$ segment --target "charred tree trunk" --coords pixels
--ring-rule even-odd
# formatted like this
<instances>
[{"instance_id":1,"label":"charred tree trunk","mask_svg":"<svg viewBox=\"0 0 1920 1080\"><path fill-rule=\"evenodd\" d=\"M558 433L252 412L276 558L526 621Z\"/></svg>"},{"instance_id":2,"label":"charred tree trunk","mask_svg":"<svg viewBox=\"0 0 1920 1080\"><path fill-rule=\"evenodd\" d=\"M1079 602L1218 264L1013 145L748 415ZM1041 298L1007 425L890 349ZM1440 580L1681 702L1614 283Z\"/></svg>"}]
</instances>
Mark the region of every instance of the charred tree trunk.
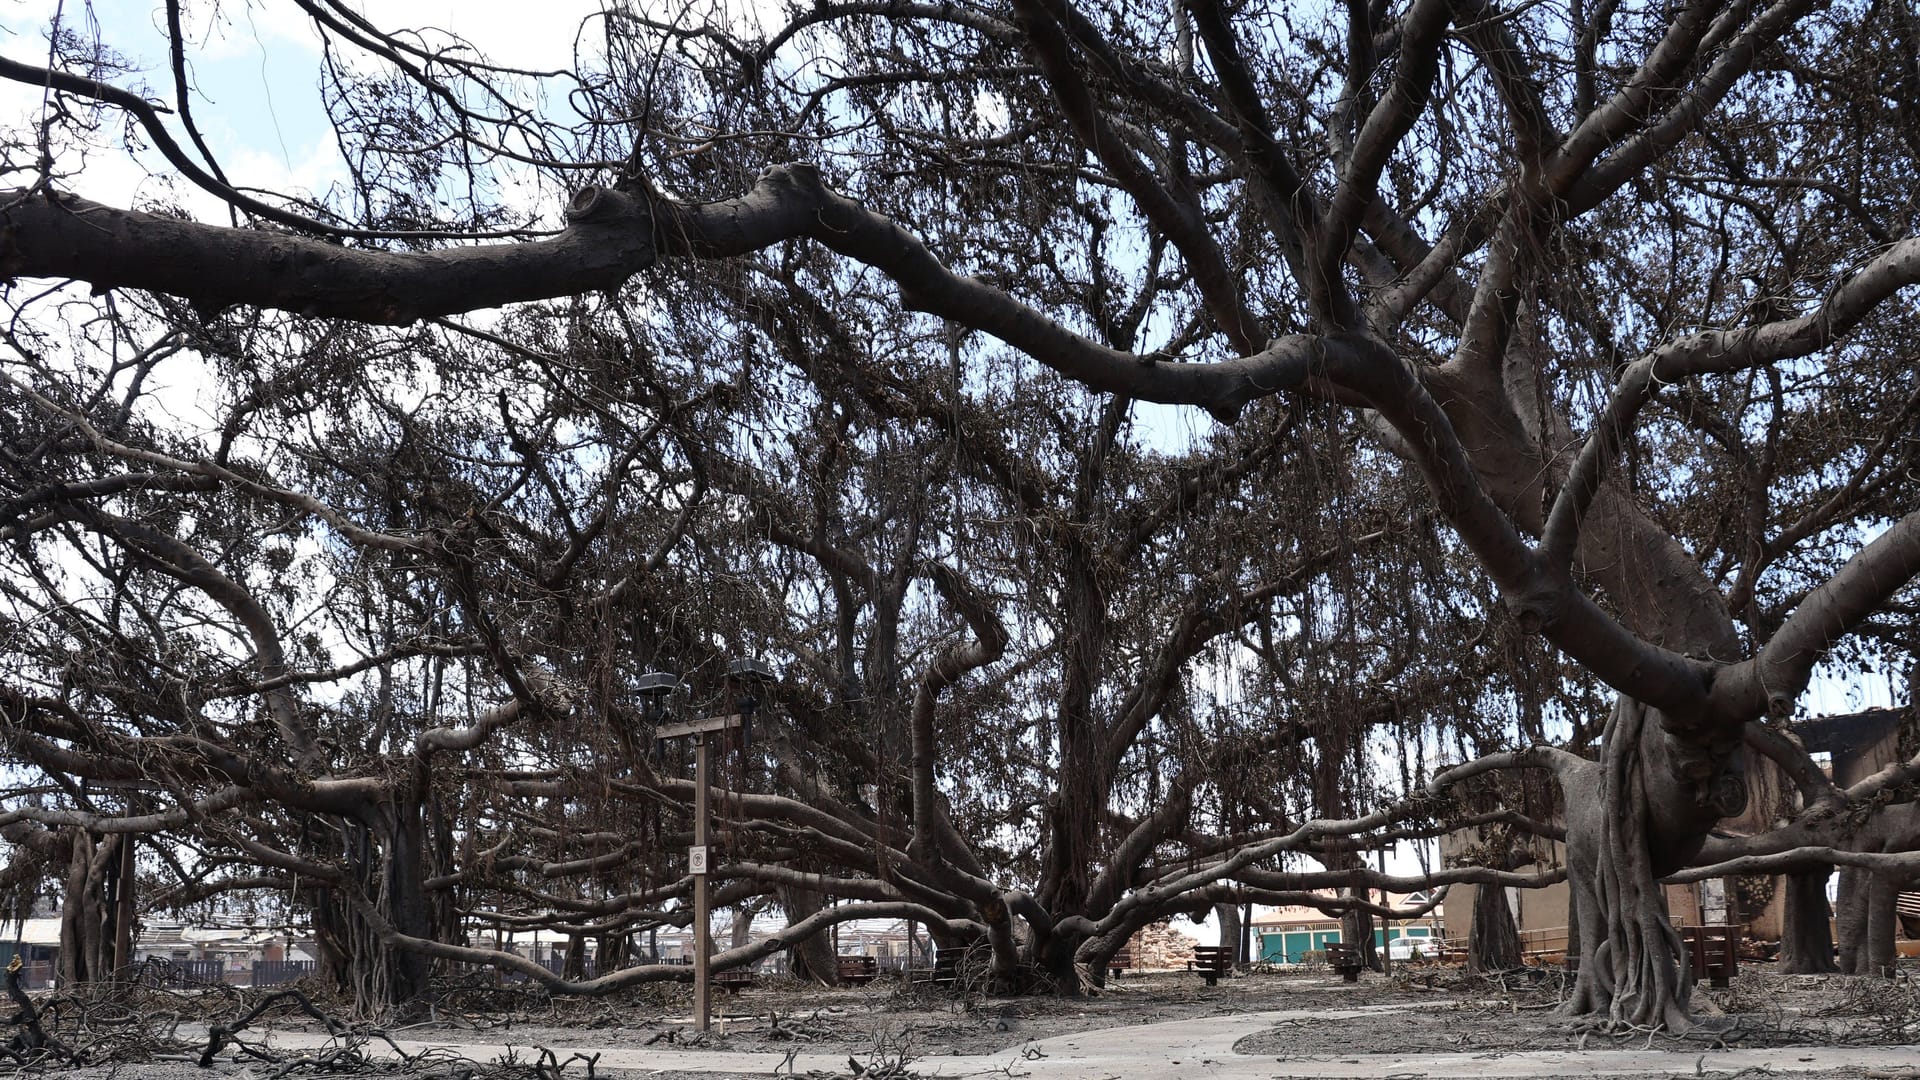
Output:
<instances>
[{"instance_id":1,"label":"charred tree trunk","mask_svg":"<svg viewBox=\"0 0 1920 1080\"><path fill-rule=\"evenodd\" d=\"M1569 890L1568 896L1569 904L1565 960L1567 971L1576 973L1584 953L1584 944L1582 936L1582 922L1578 910L1579 893Z\"/></svg>"},{"instance_id":2,"label":"charred tree trunk","mask_svg":"<svg viewBox=\"0 0 1920 1080\"><path fill-rule=\"evenodd\" d=\"M1467 971L1478 973L1504 971L1523 966L1522 947L1505 888L1497 885L1482 885L1476 888L1468 944Z\"/></svg>"},{"instance_id":3,"label":"charred tree trunk","mask_svg":"<svg viewBox=\"0 0 1920 1080\"><path fill-rule=\"evenodd\" d=\"M116 970L125 970L133 964L134 951L135 891L136 872L135 855L135 838L131 833L118 836L119 851L112 883L114 929L112 967Z\"/></svg>"},{"instance_id":4,"label":"charred tree trunk","mask_svg":"<svg viewBox=\"0 0 1920 1080\"><path fill-rule=\"evenodd\" d=\"M1838 972L1831 925L1832 909L1826 896L1826 885L1832 870L1818 870L1791 874L1786 877L1783 901L1783 930L1778 970L1784 973L1809 974Z\"/></svg>"},{"instance_id":5,"label":"charred tree trunk","mask_svg":"<svg viewBox=\"0 0 1920 1080\"><path fill-rule=\"evenodd\" d=\"M1657 1027L1680 1031L1690 1027L1691 967L1680 963L1681 943L1668 918L1664 896L1652 867L1647 815L1639 807L1647 788L1638 733L1627 729L1642 725L1646 711L1636 702L1622 702L1608 728L1623 729L1609 737L1600 768L1597 810L1601 818L1598 829L1583 830L1581 864L1592 868L1582 894L1581 908L1589 907L1604 918L1588 957L1583 958L1572 1000L1581 1003L1580 1012L1605 1015L1608 1026ZM1576 844L1570 828L1570 849Z\"/></svg>"},{"instance_id":6,"label":"charred tree trunk","mask_svg":"<svg viewBox=\"0 0 1920 1080\"><path fill-rule=\"evenodd\" d=\"M434 913L425 889L425 824L419 802L402 796L396 800L394 813L398 820L387 824L385 899L386 917L396 930L408 936L432 940L436 938ZM406 1003L429 987L431 972L431 958L411 950L389 947L376 936L368 935L379 964L386 968L386 1004Z\"/></svg>"},{"instance_id":7,"label":"charred tree trunk","mask_svg":"<svg viewBox=\"0 0 1920 1080\"><path fill-rule=\"evenodd\" d=\"M1241 912L1238 903L1221 903L1215 905L1214 912L1219 928L1221 945L1233 950L1232 961L1237 966L1247 962L1243 947Z\"/></svg>"},{"instance_id":8,"label":"charred tree trunk","mask_svg":"<svg viewBox=\"0 0 1920 1080\"><path fill-rule=\"evenodd\" d=\"M1837 895L1838 967L1842 973L1860 975L1888 975L1892 973L1895 956L1894 942L1896 886L1888 879L1863 869L1842 868Z\"/></svg>"},{"instance_id":9,"label":"charred tree trunk","mask_svg":"<svg viewBox=\"0 0 1920 1080\"><path fill-rule=\"evenodd\" d=\"M1374 932L1374 917L1371 912L1356 909L1346 912L1342 918L1342 940L1354 943L1358 948L1361 961L1371 971L1379 972L1383 970L1381 951L1376 942ZM1353 894L1365 898L1366 890L1349 890Z\"/></svg>"},{"instance_id":10,"label":"charred tree trunk","mask_svg":"<svg viewBox=\"0 0 1920 1080\"><path fill-rule=\"evenodd\" d=\"M1601 761L1588 769L1558 768L1567 808L1567 872L1582 945L1580 975L1563 1011L1608 1026L1690 1026L1690 981L1679 961L1680 941L1667 923L1657 877L1682 865L1704 842L1714 823L1744 806L1742 725L1724 717L1665 715L1622 693L1605 727ZM1745 652L1721 592L1686 547L1644 509L1624 486L1609 479L1598 486L1578 534L1574 566L1612 601L1625 628L1638 638L1690 656L1735 663ZM1541 407L1548 389L1539 379L1546 366L1518 362L1547 347L1529 332L1505 342L1509 362L1434 383L1441 402L1489 493L1525 532L1543 535L1559 453L1580 440L1565 416Z\"/></svg>"},{"instance_id":11,"label":"charred tree trunk","mask_svg":"<svg viewBox=\"0 0 1920 1080\"><path fill-rule=\"evenodd\" d=\"M1866 871L1853 867L1842 867L1839 872L1835 898L1835 929L1837 940L1837 965L1840 972L1853 975L1860 964L1859 955L1866 936L1866 900L1864 884Z\"/></svg>"},{"instance_id":12,"label":"charred tree trunk","mask_svg":"<svg viewBox=\"0 0 1920 1080\"><path fill-rule=\"evenodd\" d=\"M303 847L346 866L353 878L341 886L319 886L312 894L312 914L321 975L371 1014L408 1001L428 989L432 964L428 956L388 943L382 929L362 913L361 904L369 908L394 931L415 938L436 939L434 908L425 891L425 825L419 804L400 793L389 809L370 808L364 820L311 818L304 832Z\"/></svg>"},{"instance_id":13,"label":"charred tree trunk","mask_svg":"<svg viewBox=\"0 0 1920 1080\"><path fill-rule=\"evenodd\" d=\"M833 986L838 985L837 957L828 931L821 931L794 944L787 949L789 971L797 979ZM790 923L797 923L821 911L825 901L819 892L795 886L784 886L779 889L780 900Z\"/></svg>"},{"instance_id":14,"label":"charred tree trunk","mask_svg":"<svg viewBox=\"0 0 1920 1080\"><path fill-rule=\"evenodd\" d=\"M1888 977L1893 974L1896 955L1895 940L1897 887L1888 877L1865 870L1842 871L1838 925L1841 940L1839 966L1842 973Z\"/></svg>"},{"instance_id":15,"label":"charred tree trunk","mask_svg":"<svg viewBox=\"0 0 1920 1080\"><path fill-rule=\"evenodd\" d=\"M73 985L110 977L116 966L114 882L121 860L121 845L127 842L127 836L112 835L97 843L87 830L76 828L71 831L66 879L62 905L59 970L62 983Z\"/></svg>"},{"instance_id":16,"label":"charred tree trunk","mask_svg":"<svg viewBox=\"0 0 1920 1080\"><path fill-rule=\"evenodd\" d=\"M1042 904L1055 915L1082 912L1089 892L1092 869L1101 863L1100 831L1107 804L1108 780L1104 773L1105 732L1092 702L1106 643L1107 602L1094 569L1078 565L1066 591L1070 636L1065 644L1062 689L1057 715L1060 760L1058 797L1049 804L1048 845L1043 857Z\"/></svg>"},{"instance_id":17,"label":"charred tree trunk","mask_svg":"<svg viewBox=\"0 0 1920 1080\"><path fill-rule=\"evenodd\" d=\"M1573 994L1562 1008L1569 1015L1593 1016L1608 1028L1663 1026L1676 1032L1690 1029L1691 966L1681 962L1682 944L1670 922L1659 880L1696 852L1714 822L1743 808L1746 790L1736 746L1705 752L1702 743L1678 738L1668 728L1679 723L1627 698L1620 698L1608 722L1599 764L1566 769L1561 776L1568 808L1568 870L1584 951Z\"/></svg>"},{"instance_id":18,"label":"charred tree trunk","mask_svg":"<svg viewBox=\"0 0 1920 1080\"><path fill-rule=\"evenodd\" d=\"M1102 832L1107 818L1112 781L1106 743L1110 728L1094 703L1113 630L1110 591L1114 569L1108 552L1094 540L1091 530L1063 529L1065 566L1061 593L1065 616L1060 695L1056 715L1059 756L1058 802L1053 805L1037 898L1054 917L1086 913L1093 875L1103 860ZM1093 520L1109 457L1126 420L1128 407L1121 398L1109 397L1078 463L1070 517L1078 527ZM996 949L997 962L1004 962L1004 949Z\"/></svg>"},{"instance_id":19,"label":"charred tree trunk","mask_svg":"<svg viewBox=\"0 0 1920 1080\"><path fill-rule=\"evenodd\" d=\"M631 950L631 934L604 934L596 940L596 969L602 974L628 966Z\"/></svg>"}]
</instances>

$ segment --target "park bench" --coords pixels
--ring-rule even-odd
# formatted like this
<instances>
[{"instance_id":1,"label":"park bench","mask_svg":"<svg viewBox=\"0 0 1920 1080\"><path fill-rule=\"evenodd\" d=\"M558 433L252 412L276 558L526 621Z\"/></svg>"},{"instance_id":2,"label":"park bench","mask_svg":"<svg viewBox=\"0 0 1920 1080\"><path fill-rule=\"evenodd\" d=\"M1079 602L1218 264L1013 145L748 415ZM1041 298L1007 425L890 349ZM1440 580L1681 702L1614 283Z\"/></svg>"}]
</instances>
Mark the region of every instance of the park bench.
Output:
<instances>
[{"instance_id":1,"label":"park bench","mask_svg":"<svg viewBox=\"0 0 1920 1080\"><path fill-rule=\"evenodd\" d=\"M837 957L837 971L839 982L843 984L860 985L871 982L878 977L878 963L876 957L869 955L842 955Z\"/></svg>"},{"instance_id":2,"label":"park bench","mask_svg":"<svg viewBox=\"0 0 1920 1080\"><path fill-rule=\"evenodd\" d=\"M1708 979L1714 988L1727 988L1731 979L1737 972L1738 927L1729 925L1681 926L1680 932L1691 961L1692 972L1696 981L1703 977Z\"/></svg>"},{"instance_id":3,"label":"park bench","mask_svg":"<svg viewBox=\"0 0 1920 1080\"><path fill-rule=\"evenodd\" d=\"M1110 978L1119 978L1124 969L1134 966L1134 962L1130 947L1123 946L1108 959L1106 966Z\"/></svg>"},{"instance_id":4,"label":"park bench","mask_svg":"<svg viewBox=\"0 0 1920 1080\"><path fill-rule=\"evenodd\" d=\"M951 987L958 982L961 961L968 951L965 947L935 948L933 967L912 969L908 974L911 983L923 983L943 988Z\"/></svg>"},{"instance_id":5,"label":"park bench","mask_svg":"<svg viewBox=\"0 0 1920 1080\"><path fill-rule=\"evenodd\" d=\"M1218 946L1196 945L1193 950L1193 958L1188 961L1187 971L1199 973L1208 986L1216 986L1219 978L1229 973L1233 959L1233 949L1228 946Z\"/></svg>"},{"instance_id":6,"label":"park bench","mask_svg":"<svg viewBox=\"0 0 1920 1080\"><path fill-rule=\"evenodd\" d=\"M1358 946L1352 943L1330 942L1326 946L1325 954L1329 967L1340 974L1346 982L1353 983L1358 981L1359 974L1364 967Z\"/></svg>"},{"instance_id":7,"label":"park bench","mask_svg":"<svg viewBox=\"0 0 1920 1080\"><path fill-rule=\"evenodd\" d=\"M711 976L712 985L730 994L736 994L742 990L749 988L754 984L755 976L750 968L737 968L713 972Z\"/></svg>"}]
</instances>

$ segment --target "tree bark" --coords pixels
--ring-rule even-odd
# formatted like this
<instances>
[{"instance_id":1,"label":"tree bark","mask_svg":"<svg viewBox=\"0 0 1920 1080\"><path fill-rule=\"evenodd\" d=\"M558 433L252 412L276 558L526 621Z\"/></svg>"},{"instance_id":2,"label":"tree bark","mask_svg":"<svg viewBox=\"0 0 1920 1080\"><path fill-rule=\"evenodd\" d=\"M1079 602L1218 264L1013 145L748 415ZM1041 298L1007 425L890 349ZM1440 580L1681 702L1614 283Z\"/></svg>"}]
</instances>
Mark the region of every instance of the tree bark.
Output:
<instances>
[{"instance_id":1,"label":"tree bark","mask_svg":"<svg viewBox=\"0 0 1920 1080\"><path fill-rule=\"evenodd\" d=\"M118 837L119 853L113 882L114 902L113 925L114 933L112 970L124 970L130 968L134 961L135 883L135 843L133 834L123 834Z\"/></svg>"},{"instance_id":2,"label":"tree bark","mask_svg":"<svg viewBox=\"0 0 1920 1080\"><path fill-rule=\"evenodd\" d=\"M414 937L436 938L432 909L425 888L424 822L418 800L403 796L395 801L398 821L393 823L385 846L387 919L401 932ZM411 950L393 948L370 935L369 945L382 955L386 968L387 1002L406 1002L429 987L432 959ZM582 943L577 936L571 943Z\"/></svg>"},{"instance_id":3,"label":"tree bark","mask_svg":"<svg viewBox=\"0 0 1920 1080\"><path fill-rule=\"evenodd\" d=\"M1788 874L1784 883L1782 942L1778 970L1784 973L1807 974L1837 972L1832 930L1829 922L1832 912L1826 893L1826 885L1832 871L1827 869Z\"/></svg>"},{"instance_id":4,"label":"tree bark","mask_svg":"<svg viewBox=\"0 0 1920 1080\"><path fill-rule=\"evenodd\" d=\"M1214 906L1214 913L1219 926L1220 944L1233 950L1233 963L1237 966L1245 963L1246 959L1242 947L1242 927L1239 904L1235 903L1219 903Z\"/></svg>"},{"instance_id":5,"label":"tree bark","mask_svg":"<svg viewBox=\"0 0 1920 1080\"><path fill-rule=\"evenodd\" d=\"M1889 978L1895 974L1896 950L1895 941L1897 925L1896 917L1897 885L1889 875L1873 872L1868 883L1867 898L1867 937L1862 952L1865 962L1864 970L1857 973Z\"/></svg>"},{"instance_id":6,"label":"tree bark","mask_svg":"<svg viewBox=\"0 0 1920 1080\"><path fill-rule=\"evenodd\" d=\"M68 871L63 894L59 967L61 982L68 986L74 986L89 980L95 973L89 966L90 952L88 947L89 889L88 868L92 858L92 844L90 836L82 829L74 828L72 832L68 855Z\"/></svg>"},{"instance_id":7,"label":"tree bark","mask_svg":"<svg viewBox=\"0 0 1920 1080\"><path fill-rule=\"evenodd\" d=\"M1859 868L1842 868L1837 897L1836 921L1839 939L1838 971L1846 974L1892 976L1896 956L1895 942L1897 885L1887 876Z\"/></svg>"},{"instance_id":8,"label":"tree bark","mask_svg":"<svg viewBox=\"0 0 1920 1080\"><path fill-rule=\"evenodd\" d=\"M1622 697L1608 723L1601 762L1562 771L1568 817L1568 876L1584 952L1571 996L1561 1009L1566 1015L1595 1017L1606 1028L1663 1026L1676 1032L1690 1029L1691 965L1681 963L1682 945L1669 920L1658 877L1672 870L1667 864L1689 835L1662 822L1650 796L1672 775L1659 755L1666 738L1663 728L1645 723L1654 713L1641 704ZM1697 829L1703 839L1707 825Z\"/></svg>"},{"instance_id":9,"label":"tree bark","mask_svg":"<svg viewBox=\"0 0 1920 1080\"><path fill-rule=\"evenodd\" d=\"M1837 938L1837 965L1840 973L1857 974L1864 964L1861 954L1867 934L1867 871L1854 867L1842 867L1839 872L1835 900L1835 926Z\"/></svg>"},{"instance_id":10,"label":"tree bark","mask_svg":"<svg viewBox=\"0 0 1920 1080\"><path fill-rule=\"evenodd\" d=\"M1383 970L1381 951L1376 943L1374 935L1374 917L1371 912L1355 909L1345 913L1342 918L1342 939L1357 945L1361 962L1370 970L1378 972ZM1349 895L1359 895L1364 900L1366 889L1349 889Z\"/></svg>"},{"instance_id":11,"label":"tree bark","mask_svg":"<svg viewBox=\"0 0 1920 1080\"><path fill-rule=\"evenodd\" d=\"M807 937L787 949L789 971L797 980L817 982L828 987L838 985L837 958L829 932L824 930ZM780 900L790 924L800 922L824 909L824 899L819 892L798 886L784 886L779 889Z\"/></svg>"},{"instance_id":12,"label":"tree bark","mask_svg":"<svg viewBox=\"0 0 1920 1080\"><path fill-rule=\"evenodd\" d=\"M1497 885L1483 885L1476 888L1468 944L1467 971L1478 973L1497 972L1518 968L1523 965L1522 947L1505 888Z\"/></svg>"}]
</instances>

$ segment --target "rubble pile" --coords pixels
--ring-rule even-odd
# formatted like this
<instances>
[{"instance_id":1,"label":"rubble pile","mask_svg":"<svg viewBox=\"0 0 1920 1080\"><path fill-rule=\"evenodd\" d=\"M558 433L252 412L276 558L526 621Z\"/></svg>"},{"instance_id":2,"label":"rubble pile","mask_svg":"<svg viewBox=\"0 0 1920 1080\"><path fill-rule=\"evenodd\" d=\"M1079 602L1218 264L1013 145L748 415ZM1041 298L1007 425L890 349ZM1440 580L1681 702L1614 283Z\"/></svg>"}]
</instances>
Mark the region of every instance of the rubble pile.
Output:
<instances>
[{"instance_id":1,"label":"rubble pile","mask_svg":"<svg viewBox=\"0 0 1920 1080\"><path fill-rule=\"evenodd\" d=\"M1128 944L1133 960L1133 967L1140 970L1183 970L1193 955L1193 947L1199 942L1196 938L1176 928L1169 922L1149 924L1136 933Z\"/></svg>"}]
</instances>

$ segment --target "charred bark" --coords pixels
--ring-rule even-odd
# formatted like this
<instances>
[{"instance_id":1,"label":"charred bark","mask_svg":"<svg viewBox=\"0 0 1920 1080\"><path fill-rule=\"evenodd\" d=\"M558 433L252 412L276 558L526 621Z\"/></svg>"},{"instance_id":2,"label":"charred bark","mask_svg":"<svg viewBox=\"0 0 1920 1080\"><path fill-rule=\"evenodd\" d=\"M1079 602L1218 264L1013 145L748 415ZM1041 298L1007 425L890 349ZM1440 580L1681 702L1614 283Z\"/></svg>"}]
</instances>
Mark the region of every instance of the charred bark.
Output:
<instances>
[{"instance_id":1,"label":"charred bark","mask_svg":"<svg viewBox=\"0 0 1920 1080\"><path fill-rule=\"evenodd\" d=\"M1675 1032L1690 1029L1691 965L1682 962L1683 946L1671 924L1659 878L1676 869L1699 848L1713 822L1742 808L1745 786L1734 774L1706 772L1703 783L1687 783L1703 763L1666 731L1660 713L1622 697L1608 720L1600 763L1561 771L1568 810L1568 869L1583 951L1575 988L1562 1011L1574 1016L1593 1016L1608 1028L1662 1026Z\"/></svg>"},{"instance_id":2,"label":"charred bark","mask_svg":"<svg viewBox=\"0 0 1920 1080\"><path fill-rule=\"evenodd\" d=\"M1838 938L1838 967L1843 974L1889 976L1894 972L1897 886L1888 876L1867 869L1850 867L1842 869L1837 894L1836 919Z\"/></svg>"},{"instance_id":3,"label":"charred bark","mask_svg":"<svg viewBox=\"0 0 1920 1080\"><path fill-rule=\"evenodd\" d=\"M1504 888L1496 886L1480 886L1475 892L1468 946L1467 970L1471 972L1495 972L1520 968L1523 964L1522 948L1513 914Z\"/></svg>"},{"instance_id":4,"label":"charred bark","mask_svg":"<svg viewBox=\"0 0 1920 1080\"><path fill-rule=\"evenodd\" d=\"M1374 934L1374 916L1369 912L1355 908L1348 911L1342 915L1342 940L1353 943L1358 947L1360 960L1368 970L1379 972L1383 970L1382 951L1379 947ZM1366 889L1349 891L1364 900Z\"/></svg>"},{"instance_id":5,"label":"charred bark","mask_svg":"<svg viewBox=\"0 0 1920 1080\"><path fill-rule=\"evenodd\" d=\"M1831 868L1787 874L1784 885L1783 910L1783 929L1778 970L1784 973L1809 974L1832 973L1840 970L1836 961L1831 921L1832 909L1827 897L1827 883L1832 873Z\"/></svg>"},{"instance_id":6,"label":"charred bark","mask_svg":"<svg viewBox=\"0 0 1920 1080\"><path fill-rule=\"evenodd\" d=\"M59 969L62 982L71 986L111 977L115 970L131 959L116 955L117 920L125 916L116 896L117 880L122 867L121 848L131 840L127 834L110 835L98 841L85 828L72 828L61 916Z\"/></svg>"},{"instance_id":7,"label":"charred bark","mask_svg":"<svg viewBox=\"0 0 1920 1080\"><path fill-rule=\"evenodd\" d=\"M834 987L839 982L837 960L830 931L822 930L791 945L786 949L789 972L797 979ZM818 891L796 885L782 887L779 892L782 907L790 924L799 922L824 910L826 901Z\"/></svg>"},{"instance_id":8,"label":"charred bark","mask_svg":"<svg viewBox=\"0 0 1920 1080\"><path fill-rule=\"evenodd\" d=\"M1219 944L1233 950L1232 958L1234 965L1244 965L1247 961L1243 947L1243 927L1239 903L1228 902L1214 905L1214 914L1219 930Z\"/></svg>"}]
</instances>

